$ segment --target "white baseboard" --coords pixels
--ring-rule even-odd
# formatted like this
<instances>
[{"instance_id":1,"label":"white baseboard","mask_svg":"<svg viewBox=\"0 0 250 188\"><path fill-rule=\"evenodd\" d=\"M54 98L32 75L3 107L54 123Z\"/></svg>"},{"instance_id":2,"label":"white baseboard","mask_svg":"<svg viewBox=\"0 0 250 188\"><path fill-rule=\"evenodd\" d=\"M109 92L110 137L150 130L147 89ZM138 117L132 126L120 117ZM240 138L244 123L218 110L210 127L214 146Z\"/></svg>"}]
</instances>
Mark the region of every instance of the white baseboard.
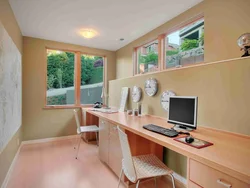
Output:
<instances>
[{"instance_id":1,"label":"white baseboard","mask_svg":"<svg viewBox=\"0 0 250 188\"><path fill-rule=\"evenodd\" d=\"M15 155L14 159L13 159L8 171L6 175L2 185L1 188L6 188L8 183L14 167L18 156L20 152L21 146L22 146L21 143Z\"/></svg>"},{"instance_id":2,"label":"white baseboard","mask_svg":"<svg viewBox=\"0 0 250 188\"><path fill-rule=\"evenodd\" d=\"M27 141L23 141L21 145L33 144L42 143L51 142L64 140L73 139L77 137L79 135L72 135L68 136L56 137L41 139L31 140Z\"/></svg>"}]
</instances>

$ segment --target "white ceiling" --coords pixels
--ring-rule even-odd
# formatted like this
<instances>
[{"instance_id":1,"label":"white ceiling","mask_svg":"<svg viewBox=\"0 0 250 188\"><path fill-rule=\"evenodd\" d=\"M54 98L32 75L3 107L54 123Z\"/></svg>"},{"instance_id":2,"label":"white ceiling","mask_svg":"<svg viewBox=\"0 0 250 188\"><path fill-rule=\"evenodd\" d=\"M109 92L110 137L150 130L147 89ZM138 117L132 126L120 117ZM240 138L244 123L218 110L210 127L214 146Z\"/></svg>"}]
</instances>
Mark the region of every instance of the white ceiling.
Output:
<instances>
[{"instance_id":1,"label":"white ceiling","mask_svg":"<svg viewBox=\"0 0 250 188\"><path fill-rule=\"evenodd\" d=\"M12 8L23 35L33 37L63 42L102 49L112 50L116 50L122 47L150 31L202 1L203 0L9 0L10 4ZM83 28L91 28L96 30L99 34L96 38L90 39L86 39L80 36L77 31ZM120 38L125 38L123 42L119 41Z\"/></svg>"}]
</instances>

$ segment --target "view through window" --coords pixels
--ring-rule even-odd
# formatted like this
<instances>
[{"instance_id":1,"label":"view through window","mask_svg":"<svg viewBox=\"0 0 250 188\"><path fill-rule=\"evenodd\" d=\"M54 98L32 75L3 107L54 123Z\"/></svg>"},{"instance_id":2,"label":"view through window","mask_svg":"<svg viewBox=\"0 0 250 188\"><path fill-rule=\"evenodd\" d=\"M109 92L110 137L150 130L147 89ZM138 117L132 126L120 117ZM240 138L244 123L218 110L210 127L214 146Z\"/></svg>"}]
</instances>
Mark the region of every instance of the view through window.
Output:
<instances>
[{"instance_id":1,"label":"view through window","mask_svg":"<svg viewBox=\"0 0 250 188\"><path fill-rule=\"evenodd\" d=\"M200 20L194 22L185 27L166 36L165 40L166 58L166 68L170 68L173 67L186 65L194 63L199 63L204 61L204 19L200 19Z\"/></svg>"},{"instance_id":2,"label":"view through window","mask_svg":"<svg viewBox=\"0 0 250 188\"><path fill-rule=\"evenodd\" d=\"M155 41L146 44L142 46L137 49L137 71L138 69L137 73L139 74L144 73L157 71L158 69L158 40L153 40Z\"/></svg>"},{"instance_id":3,"label":"view through window","mask_svg":"<svg viewBox=\"0 0 250 188\"><path fill-rule=\"evenodd\" d=\"M102 97L101 99L103 84L103 80L104 64L103 57L86 55L82 54L81 57L81 87L80 92L81 90L80 98L81 104L93 104L96 102L102 102Z\"/></svg>"},{"instance_id":4,"label":"view through window","mask_svg":"<svg viewBox=\"0 0 250 188\"><path fill-rule=\"evenodd\" d=\"M47 105L61 105L74 104L74 70L75 54L70 52L66 52L55 50L47 50L47 91L46 95L47 99ZM69 101L69 97L73 99Z\"/></svg>"},{"instance_id":5,"label":"view through window","mask_svg":"<svg viewBox=\"0 0 250 188\"><path fill-rule=\"evenodd\" d=\"M47 89L46 96L47 100L46 105L75 105L75 88L80 86L80 104L92 104L98 101L102 103L101 93L102 95L103 82L104 62L103 57L80 54L81 61L80 70L75 70L75 53L70 52L66 52L55 50L47 50ZM74 82L76 75L75 75L77 71L81 72L81 82L79 86L75 86Z\"/></svg>"}]
</instances>

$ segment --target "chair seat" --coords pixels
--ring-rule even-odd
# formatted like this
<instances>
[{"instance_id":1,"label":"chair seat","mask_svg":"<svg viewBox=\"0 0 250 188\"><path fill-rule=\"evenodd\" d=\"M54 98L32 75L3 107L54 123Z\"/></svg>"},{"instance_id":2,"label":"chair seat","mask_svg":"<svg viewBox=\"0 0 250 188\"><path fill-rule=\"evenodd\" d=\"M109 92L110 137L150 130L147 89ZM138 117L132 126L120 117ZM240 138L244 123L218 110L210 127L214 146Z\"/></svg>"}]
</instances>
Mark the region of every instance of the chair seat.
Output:
<instances>
[{"instance_id":1,"label":"chair seat","mask_svg":"<svg viewBox=\"0 0 250 188\"><path fill-rule=\"evenodd\" d=\"M81 133L92 132L98 132L99 131L99 127L98 127L95 125L91 125L87 126L82 126L80 127Z\"/></svg>"},{"instance_id":2,"label":"chair seat","mask_svg":"<svg viewBox=\"0 0 250 188\"><path fill-rule=\"evenodd\" d=\"M137 179L150 178L152 177L163 176L167 175L172 174L172 170L171 170L161 161L154 155L152 154L147 155L135 156L134 155L133 160L137 176Z\"/></svg>"}]
</instances>

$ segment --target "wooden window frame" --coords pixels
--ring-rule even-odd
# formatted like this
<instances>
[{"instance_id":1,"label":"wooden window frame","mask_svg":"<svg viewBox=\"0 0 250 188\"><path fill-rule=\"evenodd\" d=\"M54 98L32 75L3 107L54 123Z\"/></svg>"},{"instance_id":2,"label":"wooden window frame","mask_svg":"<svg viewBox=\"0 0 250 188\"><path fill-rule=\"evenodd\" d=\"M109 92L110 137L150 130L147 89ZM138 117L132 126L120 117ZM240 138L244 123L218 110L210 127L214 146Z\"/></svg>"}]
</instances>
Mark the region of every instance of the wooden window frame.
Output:
<instances>
[{"instance_id":1,"label":"wooden window frame","mask_svg":"<svg viewBox=\"0 0 250 188\"><path fill-rule=\"evenodd\" d=\"M81 83L81 55L86 55L102 57L104 66L103 67L103 88L107 94L107 69L107 57L104 55L97 54L79 51L70 50L64 49L53 48L49 47L45 47L45 62L46 60L45 67L45 85L44 90L45 88L44 97L44 105L43 109L71 109L83 107L90 107L94 105L92 104L81 104L81 89L80 91ZM74 68L74 83L75 95L74 104L64 105L47 105L47 57L47 50L58 50L58 51L74 53L75 57ZM105 106L106 104L106 99L101 99Z\"/></svg>"},{"instance_id":2,"label":"wooden window frame","mask_svg":"<svg viewBox=\"0 0 250 188\"><path fill-rule=\"evenodd\" d=\"M167 69L174 69L172 68L167 68L166 65L166 60L165 43L166 41L165 40L166 36L191 24L201 19L204 19L204 13L200 13L195 16L186 20L175 26L171 28L162 34L158 35L157 37L151 40L144 42L143 44L133 48L132 61L133 59L133 76L136 76L144 74L150 74L163 71ZM153 72L139 73L138 72L138 55L137 50L141 47L148 43L155 41L156 40L158 40L158 70ZM184 67L195 66L195 65L204 63L205 62L202 62L198 63L181 66Z\"/></svg>"},{"instance_id":3,"label":"wooden window frame","mask_svg":"<svg viewBox=\"0 0 250 188\"><path fill-rule=\"evenodd\" d=\"M155 72L159 72L157 71L161 70L161 67L159 63L161 62L160 58L161 50L159 47L159 42L160 44L159 37L161 36L159 36L155 38L146 42L145 42L141 45L134 48L133 49L133 58L132 56L133 61L133 65L134 65L133 69L133 73L134 77L136 75L147 74ZM156 41L158 41L158 70L156 71L151 72L139 73L138 70L139 65L138 62L138 49L139 49L146 44L150 43L154 41L158 40Z\"/></svg>"},{"instance_id":4,"label":"wooden window frame","mask_svg":"<svg viewBox=\"0 0 250 188\"><path fill-rule=\"evenodd\" d=\"M175 26L170 29L164 34L165 36L163 40L163 41L164 49L166 45L165 42L166 42L165 37L170 34L175 32L193 23L199 20L204 19L204 15L205 14L201 13L197 15L179 24ZM166 53L165 48L163 52L162 50L162 52L164 56L163 61L161 62L163 70L170 69L174 69L172 68L174 67L169 68L166 67ZM196 63L192 63L187 65L183 65L179 68L193 66L195 65L204 63L204 61L202 62ZM179 67L175 67L174 68L178 68Z\"/></svg>"}]
</instances>

